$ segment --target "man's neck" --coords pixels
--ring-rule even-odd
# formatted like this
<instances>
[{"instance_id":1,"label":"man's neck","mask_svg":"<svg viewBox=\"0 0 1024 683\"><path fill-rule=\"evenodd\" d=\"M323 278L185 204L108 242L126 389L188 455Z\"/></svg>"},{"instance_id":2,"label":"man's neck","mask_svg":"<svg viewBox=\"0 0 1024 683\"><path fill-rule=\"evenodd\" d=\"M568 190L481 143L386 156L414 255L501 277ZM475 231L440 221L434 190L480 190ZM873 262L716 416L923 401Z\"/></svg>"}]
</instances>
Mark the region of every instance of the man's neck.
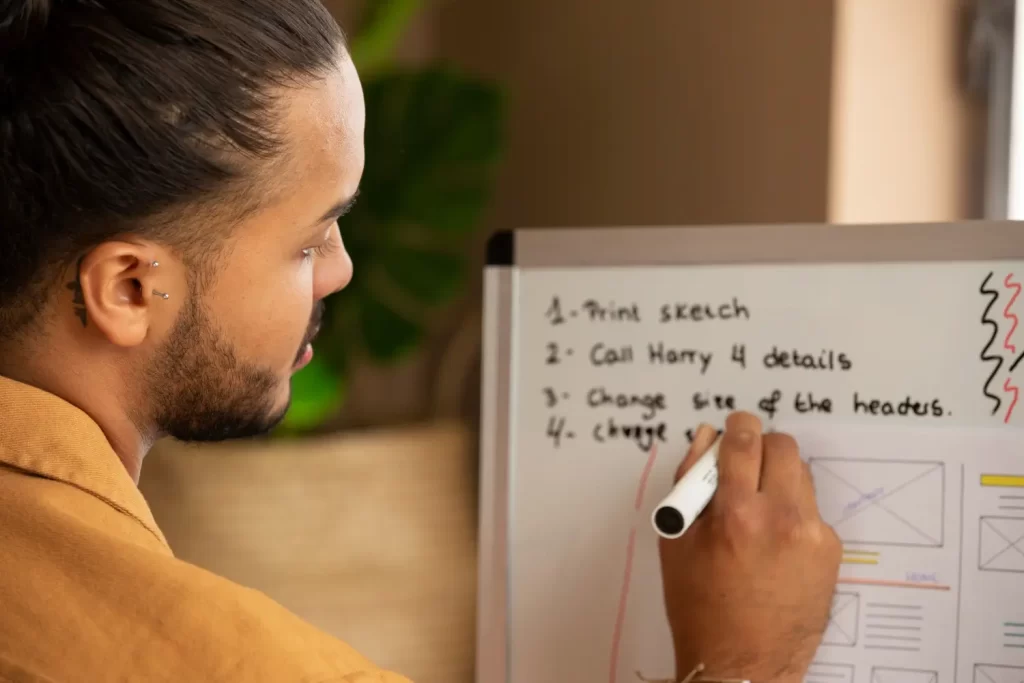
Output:
<instances>
[{"instance_id":1,"label":"man's neck","mask_svg":"<svg viewBox=\"0 0 1024 683\"><path fill-rule=\"evenodd\" d=\"M82 410L99 426L132 479L138 484L143 458L156 440L156 434L148 435L122 407L125 398L118 382L106 375L102 363L72 363L66 359L59 361L49 354L37 353L28 359L27 354L15 352L0 354L0 375L52 394Z\"/></svg>"}]
</instances>

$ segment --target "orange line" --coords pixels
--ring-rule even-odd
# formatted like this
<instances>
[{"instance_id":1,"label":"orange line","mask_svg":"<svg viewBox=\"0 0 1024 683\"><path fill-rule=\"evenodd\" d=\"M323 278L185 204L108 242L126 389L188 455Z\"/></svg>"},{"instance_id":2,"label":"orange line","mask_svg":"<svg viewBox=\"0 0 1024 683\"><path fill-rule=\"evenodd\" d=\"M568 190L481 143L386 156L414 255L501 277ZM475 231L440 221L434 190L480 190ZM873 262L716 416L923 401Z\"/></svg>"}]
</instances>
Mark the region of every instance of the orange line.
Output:
<instances>
[{"instance_id":1,"label":"orange line","mask_svg":"<svg viewBox=\"0 0 1024 683\"><path fill-rule=\"evenodd\" d=\"M609 679L610 683L615 683L616 679L621 641L629 593L634 556L637 529L635 521L627 543L626 560L623 582L620 594L619 605L613 631L610 661L610 672ZM641 475L637 490L635 501L635 507L637 511L641 508L649 476L657 459L657 444L652 444L647 461Z\"/></svg>"},{"instance_id":2,"label":"orange line","mask_svg":"<svg viewBox=\"0 0 1024 683\"><path fill-rule=\"evenodd\" d=\"M615 683L616 679L621 641L630 584L636 536L636 530L635 525L630 534L626 552L627 558L623 584L621 592L618 612L614 626L610 666L610 683Z\"/></svg>"},{"instance_id":3,"label":"orange line","mask_svg":"<svg viewBox=\"0 0 1024 683\"><path fill-rule=\"evenodd\" d=\"M910 582L874 579L842 578L837 583L848 584L875 585L882 586L911 588L941 590L946 591L952 588L947 585L943 585L920 582Z\"/></svg>"}]
</instances>

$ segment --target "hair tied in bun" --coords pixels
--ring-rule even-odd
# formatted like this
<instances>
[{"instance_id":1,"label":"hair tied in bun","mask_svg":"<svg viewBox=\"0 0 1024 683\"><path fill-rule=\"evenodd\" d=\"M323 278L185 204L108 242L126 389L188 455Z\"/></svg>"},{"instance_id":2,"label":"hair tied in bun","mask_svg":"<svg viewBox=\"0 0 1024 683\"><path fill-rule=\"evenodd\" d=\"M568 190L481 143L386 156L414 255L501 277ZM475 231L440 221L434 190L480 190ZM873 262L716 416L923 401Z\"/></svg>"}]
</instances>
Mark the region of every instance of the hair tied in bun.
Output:
<instances>
[{"instance_id":1,"label":"hair tied in bun","mask_svg":"<svg viewBox=\"0 0 1024 683\"><path fill-rule=\"evenodd\" d=\"M0 0L0 57L8 55L34 43L44 31L54 4L60 0Z\"/></svg>"}]
</instances>

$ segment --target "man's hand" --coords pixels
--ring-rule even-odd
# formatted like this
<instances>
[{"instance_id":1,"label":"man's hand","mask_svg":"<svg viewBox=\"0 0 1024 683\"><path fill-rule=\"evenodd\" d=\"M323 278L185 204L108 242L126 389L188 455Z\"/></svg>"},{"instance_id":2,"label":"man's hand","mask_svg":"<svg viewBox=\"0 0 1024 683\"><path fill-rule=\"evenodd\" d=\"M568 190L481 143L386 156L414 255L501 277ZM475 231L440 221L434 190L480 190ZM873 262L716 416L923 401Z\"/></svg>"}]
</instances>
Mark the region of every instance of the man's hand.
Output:
<instances>
[{"instance_id":1,"label":"man's hand","mask_svg":"<svg viewBox=\"0 0 1024 683\"><path fill-rule=\"evenodd\" d=\"M744 678L756 683L800 683L821 641L838 576L842 546L833 530L820 519L809 470L801 459L793 437L777 433L763 435L760 419L747 413L733 413L727 420L719 453L719 480L716 494L703 514L680 539L659 541L665 600L675 648L678 678L683 678L699 663L705 664L704 676L718 678ZM705 427L699 431L677 475L686 471L714 440L715 430Z\"/></svg>"}]
</instances>

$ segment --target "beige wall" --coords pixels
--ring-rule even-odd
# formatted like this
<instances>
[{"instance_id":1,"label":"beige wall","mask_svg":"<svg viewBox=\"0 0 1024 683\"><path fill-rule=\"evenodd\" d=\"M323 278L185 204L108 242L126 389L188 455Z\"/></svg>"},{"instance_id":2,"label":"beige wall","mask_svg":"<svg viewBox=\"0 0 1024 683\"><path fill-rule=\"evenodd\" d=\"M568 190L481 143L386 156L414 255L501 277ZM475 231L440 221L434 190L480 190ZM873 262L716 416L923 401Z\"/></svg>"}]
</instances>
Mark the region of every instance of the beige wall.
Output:
<instances>
[{"instance_id":1,"label":"beige wall","mask_svg":"<svg viewBox=\"0 0 1024 683\"><path fill-rule=\"evenodd\" d=\"M921 221L979 217L980 153L983 148L978 107L966 94L962 82L967 21L963 0L842 0L836 3L836 38L832 90L833 135L831 141L829 219L836 222Z\"/></svg>"}]
</instances>

